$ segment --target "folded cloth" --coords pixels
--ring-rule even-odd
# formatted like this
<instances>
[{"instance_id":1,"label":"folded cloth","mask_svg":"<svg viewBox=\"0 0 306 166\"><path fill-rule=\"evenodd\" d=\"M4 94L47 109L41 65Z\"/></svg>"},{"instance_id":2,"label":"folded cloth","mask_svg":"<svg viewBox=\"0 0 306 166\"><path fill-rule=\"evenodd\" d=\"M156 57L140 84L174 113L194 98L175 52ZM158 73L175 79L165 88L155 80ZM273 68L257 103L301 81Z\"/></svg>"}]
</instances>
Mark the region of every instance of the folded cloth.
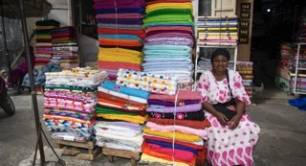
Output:
<instances>
[{"instance_id":1,"label":"folded cloth","mask_svg":"<svg viewBox=\"0 0 306 166\"><path fill-rule=\"evenodd\" d=\"M161 3L151 4L146 6L146 13L149 13L156 10L165 9L192 9L192 3L190 2L186 2L184 3Z\"/></svg>"},{"instance_id":2,"label":"folded cloth","mask_svg":"<svg viewBox=\"0 0 306 166\"><path fill-rule=\"evenodd\" d=\"M147 100L139 97L131 96L124 94L114 91L108 90L104 88L100 87L98 87L98 92L101 92L111 95L121 98L137 102L141 103L145 103L143 104L147 103Z\"/></svg>"},{"instance_id":3,"label":"folded cloth","mask_svg":"<svg viewBox=\"0 0 306 166\"><path fill-rule=\"evenodd\" d=\"M193 30L192 27L184 26L152 26L154 27L149 27L145 29L146 36L147 35L151 35L151 34L163 32L176 31L184 32L192 35L193 34Z\"/></svg>"},{"instance_id":4,"label":"folded cloth","mask_svg":"<svg viewBox=\"0 0 306 166\"><path fill-rule=\"evenodd\" d=\"M114 39L100 38L99 40L99 44L102 46L114 46L131 47L141 47L142 45L142 41L138 40L134 40L120 39Z\"/></svg>"},{"instance_id":5,"label":"folded cloth","mask_svg":"<svg viewBox=\"0 0 306 166\"><path fill-rule=\"evenodd\" d=\"M35 25L38 26L56 26L57 27L61 24L57 21L52 19L48 19L46 20L42 20L36 21Z\"/></svg>"},{"instance_id":6,"label":"folded cloth","mask_svg":"<svg viewBox=\"0 0 306 166\"><path fill-rule=\"evenodd\" d=\"M206 139L208 138L207 133L207 131L203 129L194 129L189 127L178 125L161 125L151 122L147 122L146 125L148 127L155 130L162 131L178 131L183 133L196 135L201 137L202 139Z\"/></svg>"},{"instance_id":7,"label":"folded cloth","mask_svg":"<svg viewBox=\"0 0 306 166\"><path fill-rule=\"evenodd\" d=\"M142 112L145 110L146 106L147 105L139 103L132 101L131 101L121 98L110 95L102 92L98 92L98 104L102 106L110 107L118 109L122 109L122 111L138 112Z\"/></svg>"},{"instance_id":8,"label":"folded cloth","mask_svg":"<svg viewBox=\"0 0 306 166\"><path fill-rule=\"evenodd\" d=\"M114 19L98 18L96 18L96 21L100 23L115 24L132 25L130 24L135 25L142 25L143 23L142 19L138 18L134 19L128 19L124 18L123 20L123 18L119 19L120 18Z\"/></svg>"},{"instance_id":9,"label":"folded cloth","mask_svg":"<svg viewBox=\"0 0 306 166\"><path fill-rule=\"evenodd\" d=\"M101 61L120 62L130 63L135 64L140 64L142 61L142 54L141 52L129 49L119 48L106 48L100 47L99 50L98 60Z\"/></svg>"},{"instance_id":10,"label":"folded cloth","mask_svg":"<svg viewBox=\"0 0 306 166\"><path fill-rule=\"evenodd\" d=\"M194 141L193 143L184 141L176 140L165 138L157 136L149 135L145 135L143 136L146 141L149 140L161 141L163 142L172 143L170 144L174 143L178 145L182 145L193 149L198 151L203 149L205 148L204 145L204 141L202 140L196 143Z\"/></svg>"},{"instance_id":11,"label":"folded cloth","mask_svg":"<svg viewBox=\"0 0 306 166\"><path fill-rule=\"evenodd\" d=\"M140 30L142 29L142 25L138 25L130 24L132 25L124 24L119 24L103 23L99 23L98 21L98 28L106 28L121 29L127 29L136 30Z\"/></svg>"},{"instance_id":12,"label":"folded cloth","mask_svg":"<svg viewBox=\"0 0 306 166\"><path fill-rule=\"evenodd\" d=\"M144 161L144 163L148 162L149 163L159 163L161 165L168 165L183 166L188 166L190 165L182 162L181 162L169 160L163 159L159 157L155 157L151 155L145 153L144 152L141 156L140 162L143 163Z\"/></svg>"},{"instance_id":13,"label":"folded cloth","mask_svg":"<svg viewBox=\"0 0 306 166\"><path fill-rule=\"evenodd\" d=\"M95 8L96 10L96 14L111 13L138 13L143 14L144 12L144 8L142 7L134 7L130 8L113 8L103 9Z\"/></svg>"},{"instance_id":14,"label":"folded cloth","mask_svg":"<svg viewBox=\"0 0 306 166\"><path fill-rule=\"evenodd\" d=\"M201 100L201 95L200 93L196 91L184 90L179 90L177 93L177 100L181 101L182 100ZM152 94L149 99L158 100L168 101L172 101L172 102L176 101L176 96L167 95L157 94Z\"/></svg>"},{"instance_id":15,"label":"folded cloth","mask_svg":"<svg viewBox=\"0 0 306 166\"><path fill-rule=\"evenodd\" d=\"M94 117L93 116L92 114L77 112L72 111L68 110L63 110L53 109L49 109L45 108L44 110L44 114L50 115L63 116L75 118L83 120L90 120Z\"/></svg>"},{"instance_id":16,"label":"folded cloth","mask_svg":"<svg viewBox=\"0 0 306 166\"><path fill-rule=\"evenodd\" d=\"M145 4L144 0L136 0L138 1L132 0L118 1L114 2L116 1L99 1L95 0L94 3L94 8L101 9L105 9L122 8L129 8L140 7L144 7L145 5Z\"/></svg>"},{"instance_id":17,"label":"folded cloth","mask_svg":"<svg viewBox=\"0 0 306 166\"><path fill-rule=\"evenodd\" d=\"M150 91L155 93L168 94L172 95L175 94L176 88L176 82L173 78L164 76L162 75L156 75L148 73L129 70L120 69L117 74L117 79L116 84L121 85L133 88L141 89L146 91Z\"/></svg>"},{"instance_id":18,"label":"folded cloth","mask_svg":"<svg viewBox=\"0 0 306 166\"><path fill-rule=\"evenodd\" d=\"M141 29L137 30L129 29L120 29L116 28L118 29L108 28L98 28L98 30L97 30L99 34L125 34L136 35L140 37L140 38L144 38L145 36L145 34L143 30Z\"/></svg>"},{"instance_id":19,"label":"folded cloth","mask_svg":"<svg viewBox=\"0 0 306 166\"><path fill-rule=\"evenodd\" d=\"M176 104L175 105L175 101L160 100L158 99L148 99L148 104L151 105L156 105L163 106L172 107L176 105L179 106L183 106L193 104L201 103L201 100L177 100Z\"/></svg>"},{"instance_id":20,"label":"folded cloth","mask_svg":"<svg viewBox=\"0 0 306 166\"><path fill-rule=\"evenodd\" d=\"M96 15L96 18L101 19L112 19L116 18L121 19L142 19L143 17L143 15L138 13L111 13L107 14L100 14Z\"/></svg>"},{"instance_id":21,"label":"folded cloth","mask_svg":"<svg viewBox=\"0 0 306 166\"><path fill-rule=\"evenodd\" d=\"M195 155L190 152L178 149L175 148L174 150L171 148L167 148L158 145L145 142L142 147L142 149L143 153L147 154L164 159L170 161L174 159L174 161L182 162L190 165L193 166L195 165L196 157Z\"/></svg>"},{"instance_id":22,"label":"folded cloth","mask_svg":"<svg viewBox=\"0 0 306 166\"><path fill-rule=\"evenodd\" d=\"M210 127L210 124L208 120L207 119L200 121L189 120L167 119L160 119L154 118L150 118L149 117L148 122L151 122L162 125L172 125L176 124L177 125L190 127L196 129L202 129Z\"/></svg>"},{"instance_id":23,"label":"folded cloth","mask_svg":"<svg viewBox=\"0 0 306 166\"><path fill-rule=\"evenodd\" d=\"M149 92L143 90L132 88L122 86L118 85L115 84L117 83L107 80L105 80L100 86L106 89L118 92L132 96L140 97L146 99L148 99L150 94L149 93Z\"/></svg>"},{"instance_id":24,"label":"folded cloth","mask_svg":"<svg viewBox=\"0 0 306 166\"><path fill-rule=\"evenodd\" d=\"M99 59L98 64L99 68L106 69L116 70L116 74L118 69L119 70L121 68L133 70L137 71L141 71L142 70L142 66L140 66L140 64L131 63L123 62L119 62L103 61L104 60L100 61Z\"/></svg>"},{"instance_id":25,"label":"folded cloth","mask_svg":"<svg viewBox=\"0 0 306 166\"><path fill-rule=\"evenodd\" d=\"M199 136L194 135L190 134L186 134L181 132L164 132L151 129L152 128L145 127L144 129L144 133L147 134L156 136L160 136L160 137L172 139L173 137L178 140L180 141L193 142L198 142L202 140ZM175 137L174 135L175 133Z\"/></svg>"},{"instance_id":26,"label":"folded cloth","mask_svg":"<svg viewBox=\"0 0 306 166\"><path fill-rule=\"evenodd\" d=\"M174 117L179 120L196 120L201 121L205 119L204 112L202 111L198 111L196 112L192 112L184 113L182 112L174 114L175 113L166 113L152 112L148 112L148 115L153 118L162 119L173 119Z\"/></svg>"},{"instance_id":27,"label":"folded cloth","mask_svg":"<svg viewBox=\"0 0 306 166\"><path fill-rule=\"evenodd\" d=\"M105 119L114 120L120 120L129 122L138 124L142 124L146 121L146 117L137 115L137 114L129 112L124 112L116 110L111 108L101 107L97 107L96 109L97 117L101 117Z\"/></svg>"},{"instance_id":28,"label":"folded cloth","mask_svg":"<svg viewBox=\"0 0 306 166\"><path fill-rule=\"evenodd\" d=\"M171 113L178 112L176 113L185 112L195 112L201 110L202 106L201 103L196 103L198 104L192 104L184 106L169 107L157 105L151 105L145 110L148 112L156 112L167 113Z\"/></svg>"}]
</instances>

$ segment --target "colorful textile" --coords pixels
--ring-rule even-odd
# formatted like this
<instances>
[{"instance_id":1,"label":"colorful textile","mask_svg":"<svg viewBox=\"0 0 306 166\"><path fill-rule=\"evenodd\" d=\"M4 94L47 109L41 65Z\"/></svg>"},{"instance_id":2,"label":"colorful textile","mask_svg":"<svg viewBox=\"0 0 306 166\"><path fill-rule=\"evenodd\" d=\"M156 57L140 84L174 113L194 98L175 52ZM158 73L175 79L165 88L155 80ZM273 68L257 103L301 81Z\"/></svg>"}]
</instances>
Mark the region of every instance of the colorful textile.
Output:
<instances>
[{"instance_id":1,"label":"colorful textile","mask_svg":"<svg viewBox=\"0 0 306 166\"><path fill-rule=\"evenodd\" d=\"M176 88L176 82L173 78L162 76L164 75L156 75L148 73L134 71L128 70L120 69L117 74L117 84L133 88L135 88L156 93L167 94L171 95L175 94Z\"/></svg>"},{"instance_id":2,"label":"colorful textile","mask_svg":"<svg viewBox=\"0 0 306 166\"><path fill-rule=\"evenodd\" d=\"M210 127L210 123L206 119L202 121L185 120L171 119L162 119L150 118L149 117L148 122L151 122L162 125L175 125L173 124L189 127L196 129L202 129Z\"/></svg>"}]
</instances>

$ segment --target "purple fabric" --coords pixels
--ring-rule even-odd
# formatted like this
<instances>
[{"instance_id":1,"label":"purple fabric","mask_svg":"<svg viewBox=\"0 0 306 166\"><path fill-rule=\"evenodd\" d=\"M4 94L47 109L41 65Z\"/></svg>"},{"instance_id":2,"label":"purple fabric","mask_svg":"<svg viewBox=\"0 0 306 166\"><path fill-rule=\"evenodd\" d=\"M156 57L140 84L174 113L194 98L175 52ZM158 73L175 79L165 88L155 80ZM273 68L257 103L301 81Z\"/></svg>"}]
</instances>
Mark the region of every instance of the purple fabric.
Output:
<instances>
[{"instance_id":1,"label":"purple fabric","mask_svg":"<svg viewBox=\"0 0 306 166\"><path fill-rule=\"evenodd\" d=\"M169 37L175 37L186 38L192 40L193 40L193 37L189 34L182 33L176 32L162 32L164 33L160 33L152 35L151 35L147 37L146 38L150 39L164 37L162 38Z\"/></svg>"},{"instance_id":2,"label":"purple fabric","mask_svg":"<svg viewBox=\"0 0 306 166\"><path fill-rule=\"evenodd\" d=\"M170 30L158 30L156 31L151 31L147 33L146 32L146 36L157 35L155 34L166 33L173 33L171 32L178 33L187 34L192 35L192 32L188 31L180 30L174 30L176 31Z\"/></svg>"},{"instance_id":3,"label":"purple fabric","mask_svg":"<svg viewBox=\"0 0 306 166\"><path fill-rule=\"evenodd\" d=\"M174 102L166 101L152 99L148 99L148 104L151 105L158 105L172 107L175 105ZM201 102L200 100L186 100L182 101L179 101L177 105L180 106L193 104L197 104Z\"/></svg>"},{"instance_id":4,"label":"purple fabric","mask_svg":"<svg viewBox=\"0 0 306 166\"><path fill-rule=\"evenodd\" d=\"M142 0L119 0L121 1L115 0L108 1L102 0L104 1L99 1L95 0L94 8L98 9L102 9L119 8L130 8L141 7L145 7L145 2Z\"/></svg>"},{"instance_id":5,"label":"purple fabric","mask_svg":"<svg viewBox=\"0 0 306 166\"><path fill-rule=\"evenodd\" d=\"M143 24L142 19L116 19L118 20L114 19L102 19L98 18L95 20L99 23L105 23L120 24L136 24L141 25Z\"/></svg>"},{"instance_id":6,"label":"purple fabric","mask_svg":"<svg viewBox=\"0 0 306 166\"><path fill-rule=\"evenodd\" d=\"M172 143L170 143L162 141L156 140L146 139L145 142L152 144L158 145L163 147L164 148L168 148L172 149L173 147ZM197 154L197 150L191 147L186 146L178 144L174 144L174 148L179 150L183 150L191 152L194 154Z\"/></svg>"},{"instance_id":7,"label":"purple fabric","mask_svg":"<svg viewBox=\"0 0 306 166\"><path fill-rule=\"evenodd\" d=\"M153 112L170 113L174 113L176 109L176 112L196 112L200 110L201 110L202 106L200 103L198 104L193 104L182 106L177 106L175 110L175 107L168 107L157 105L151 105L145 110L148 112Z\"/></svg>"},{"instance_id":8,"label":"purple fabric","mask_svg":"<svg viewBox=\"0 0 306 166\"><path fill-rule=\"evenodd\" d=\"M111 13L138 13L143 14L144 12L144 8L142 7L135 7L133 8L122 8L116 9L112 8L108 9L96 9L96 14Z\"/></svg>"}]
</instances>

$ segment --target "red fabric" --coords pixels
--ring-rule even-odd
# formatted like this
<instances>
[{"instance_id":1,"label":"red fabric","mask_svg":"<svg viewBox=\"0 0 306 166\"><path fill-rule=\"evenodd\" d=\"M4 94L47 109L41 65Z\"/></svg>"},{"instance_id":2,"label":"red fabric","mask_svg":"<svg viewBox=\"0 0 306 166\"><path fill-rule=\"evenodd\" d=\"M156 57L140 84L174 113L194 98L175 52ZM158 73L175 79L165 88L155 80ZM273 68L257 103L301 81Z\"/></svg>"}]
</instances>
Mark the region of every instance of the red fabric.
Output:
<instances>
[{"instance_id":1,"label":"red fabric","mask_svg":"<svg viewBox=\"0 0 306 166\"><path fill-rule=\"evenodd\" d=\"M175 120L175 124L178 125L185 126L197 129L202 129L210 127L210 124L208 120L206 118L204 121L200 121L186 120ZM149 118L148 121L151 122L162 125L172 125L174 124L174 120L172 119L163 119Z\"/></svg>"},{"instance_id":2,"label":"red fabric","mask_svg":"<svg viewBox=\"0 0 306 166\"><path fill-rule=\"evenodd\" d=\"M156 0L152 1L146 2L146 5L148 5L160 3L172 3L170 2L174 3L178 3L191 2L191 0Z\"/></svg>"},{"instance_id":3,"label":"red fabric","mask_svg":"<svg viewBox=\"0 0 306 166\"><path fill-rule=\"evenodd\" d=\"M135 40L127 40L119 39L121 40L115 39L105 39L101 38L103 39L99 39L99 44L102 46L116 46L131 47L141 47L142 45L143 44L139 41Z\"/></svg>"},{"instance_id":4,"label":"red fabric","mask_svg":"<svg viewBox=\"0 0 306 166\"><path fill-rule=\"evenodd\" d=\"M107 94L102 92L98 92L97 96L99 105L108 106L112 105L113 108L128 110L136 112L143 111L145 110L146 106L146 104L143 104L132 101L125 99L124 99Z\"/></svg>"},{"instance_id":5,"label":"red fabric","mask_svg":"<svg viewBox=\"0 0 306 166\"><path fill-rule=\"evenodd\" d=\"M130 63L122 62L118 62L102 61L98 61L98 64L99 68L105 68L115 70L117 70L121 68L129 69L139 71L143 70L142 69L140 65Z\"/></svg>"},{"instance_id":6,"label":"red fabric","mask_svg":"<svg viewBox=\"0 0 306 166\"><path fill-rule=\"evenodd\" d=\"M120 29L104 28L98 28L98 30L97 30L99 34L105 34L103 33L108 34L127 34L136 35L140 37L140 38L144 38L145 36L145 34L143 30L138 30L124 29Z\"/></svg>"},{"instance_id":7,"label":"red fabric","mask_svg":"<svg viewBox=\"0 0 306 166\"><path fill-rule=\"evenodd\" d=\"M191 34L193 33L193 31L192 27L176 26L155 26L147 28L145 30L146 35L152 34L152 33L156 32L169 31L173 30L174 31L185 31Z\"/></svg>"},{"instance_id":8,"label":"red fabric","mask_svg":"<svg viewBox=\"0 0 306 166\"><path fill-rule=\"evenodd\" d=\"M195 165L196 160L196 156L192 153L191 152L182 150L174 149L174 153L173 154L173 150L169 148L165 148L161 146L153 144L148 143L144 142L146 143L143 143L142 148L143 153L167 160L172 161L172 156L174 157L175 161L182 162L187 164L191 166Z\"/></svg>"}]
</instances>

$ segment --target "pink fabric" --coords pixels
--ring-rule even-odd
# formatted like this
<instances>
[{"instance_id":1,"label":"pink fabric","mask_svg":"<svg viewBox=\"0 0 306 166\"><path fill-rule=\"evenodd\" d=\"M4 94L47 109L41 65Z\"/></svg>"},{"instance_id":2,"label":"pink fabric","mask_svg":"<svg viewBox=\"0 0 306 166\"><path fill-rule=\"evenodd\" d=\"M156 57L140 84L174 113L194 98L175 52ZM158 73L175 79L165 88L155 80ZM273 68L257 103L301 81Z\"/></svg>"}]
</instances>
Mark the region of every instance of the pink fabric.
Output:
<instances>
[{"instance_id":1,"label":"pink fabric","mask_svg":"<svg viewBox=\"0 0 306 166\"><path fill-rule=\"evenodd\" d=\"M180 90L176 93L178 93L178 98L176 99L181 100L200 100L202 98L201 93L193 91L184 90ZM156 94L152 94L151 96L150 94L150 99L163 100L171 101L175 101L175 95L166 95Z\"/></svg>"},{"instance_id":2,"label":"pink fabric","mask_svg":"<svg viewBox=\"0 0 306 166\"><path fill-rule=\"evenodd\" d=\"M193 134L199 136L204 139L207 139L207 131L203 129L196 129L188 127L177 125L161 125L151 122L147 122L146 125L148 127L155 130L162 131L177 131L189 134Z\"/></svg>"},{"instance_id":3,"label":"pink fabric","mask_svg":"<svg viewBox=\"0 0 306 166\"><path fill-rule=\"evenodd\" d=\"M243 115L237 128L232 130L227 127L223 127L219 122L216 117L210 114L209 113L207 117L212 125L208 130L208 155L207 157L213 166L218 166L222 165L226 166L239 165L249 166L253 166L253 148L256 144L258 140L260 129L256 124L250 121L248 115Z\"/></svg>"},{"instance_id":4,"label":"pink fabric","mask_svg":"<svg viewBox=\"0 0 306 166\"><path fill-rule=\"evenodd\" d=\"M145 110L148 112L160 112L165 113L182 112L195 112L201 110L202 106L200 103L198 104L193 104L182 106L177 106L176 108L174 107L162 107L164 106L156 107L149 107Z\"/></svg>"}]
</instances>

